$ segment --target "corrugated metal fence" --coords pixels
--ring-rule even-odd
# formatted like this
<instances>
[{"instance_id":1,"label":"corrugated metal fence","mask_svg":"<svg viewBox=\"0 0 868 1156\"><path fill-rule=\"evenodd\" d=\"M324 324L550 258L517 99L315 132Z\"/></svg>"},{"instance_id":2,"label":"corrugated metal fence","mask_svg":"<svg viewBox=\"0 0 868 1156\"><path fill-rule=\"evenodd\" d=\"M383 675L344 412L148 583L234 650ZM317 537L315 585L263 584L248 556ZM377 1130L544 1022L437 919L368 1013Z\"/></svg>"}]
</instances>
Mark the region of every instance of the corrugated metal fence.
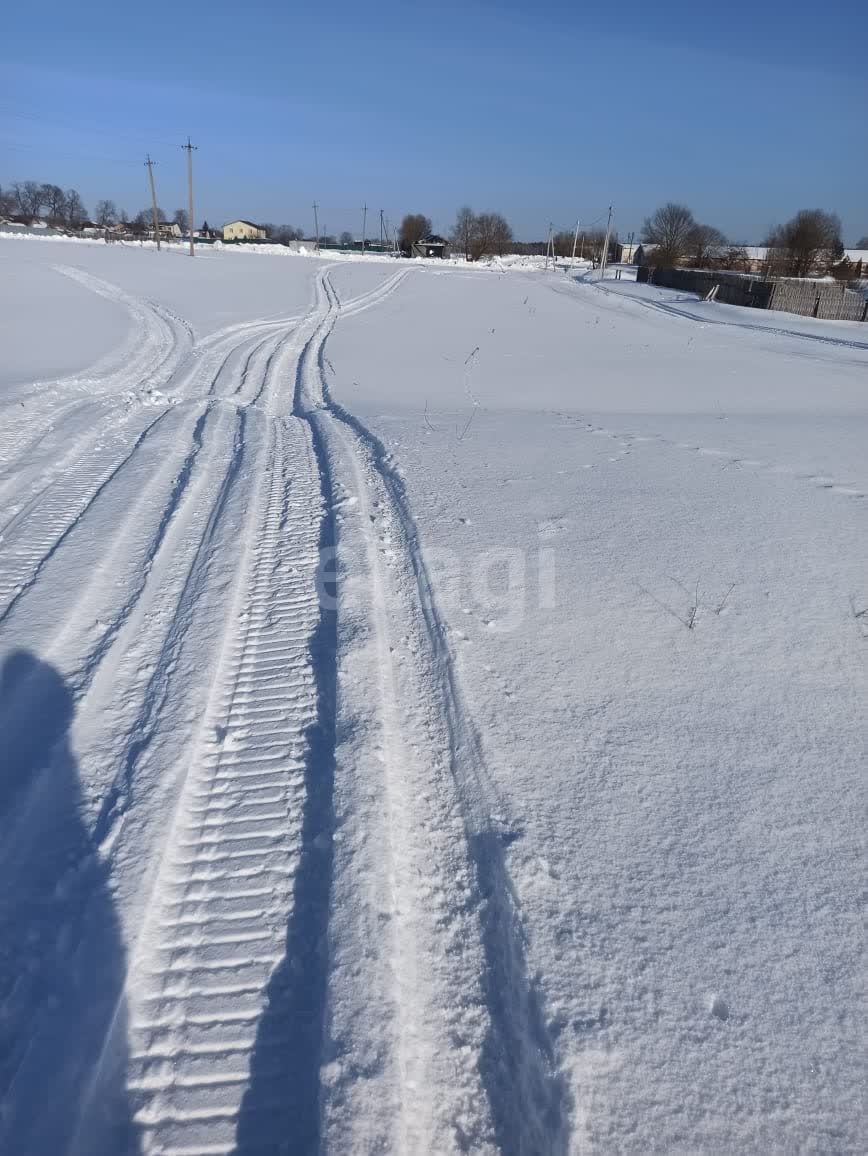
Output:
<instances>
[{"instance_id":1,"label":"corrugated metal fence","mask_svg":"<svg viewBox=\"0 0 868 1156\"><path fill-rule=\"evenodd\" d=\"M676 268L653 268L642 266L637 271L637 281L695 293L705 297L716 285L715 299L723 303L778 310L830 320L868 321L868 297L839 283L804 280L768 280L730 273Z\"/></svg>"}]
</instances>

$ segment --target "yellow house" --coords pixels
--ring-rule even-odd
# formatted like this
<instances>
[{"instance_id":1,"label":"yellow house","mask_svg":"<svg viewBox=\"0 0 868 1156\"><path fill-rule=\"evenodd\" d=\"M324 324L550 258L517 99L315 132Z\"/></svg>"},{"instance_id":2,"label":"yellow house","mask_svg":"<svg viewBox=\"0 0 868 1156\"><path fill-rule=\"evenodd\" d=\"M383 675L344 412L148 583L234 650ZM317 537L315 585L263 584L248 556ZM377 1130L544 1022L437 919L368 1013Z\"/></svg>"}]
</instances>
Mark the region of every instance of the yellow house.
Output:
<instances>
[{"instance_id":1,"label":"yellow house","mask_svg":"<svg viewBox=\"0 0 868 1156\"><path fill-rule=\"evenodd\" d=\"M240 219L224 224L222 232L224 241L250 240L266 240L266 231L254 223Z\"/></svg>"}]
</instances>

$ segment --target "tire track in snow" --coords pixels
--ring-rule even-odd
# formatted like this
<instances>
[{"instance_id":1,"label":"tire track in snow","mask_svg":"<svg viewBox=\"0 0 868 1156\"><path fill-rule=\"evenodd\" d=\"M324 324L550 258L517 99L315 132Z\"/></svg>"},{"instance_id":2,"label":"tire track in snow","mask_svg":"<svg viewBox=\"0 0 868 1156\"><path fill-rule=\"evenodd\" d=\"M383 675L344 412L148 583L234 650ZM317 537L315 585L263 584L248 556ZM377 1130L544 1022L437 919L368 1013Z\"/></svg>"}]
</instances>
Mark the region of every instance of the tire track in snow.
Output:
<instances>
[{"instance_id":1,"label":"tire track in snow","mask_svg":"<svg viewBox=\"0 0 868 1156\"><path fill-rule=\"evenodd\" d=\"M89 370L71 377L35 383L24 393L16 393L3 422L0 437L0 459L4 464L0 484L16 469L16 463L29 463L46 435L62 425L80 409L91 405L94 398L115 395L129 390L132 382L138 388L158 389L167 382L193 345L192 331L187 323L159 305L127 294L116 286L74 268L56 267L57 272L77 282L96 294L121 305L131 317L132 323L127 339ZM69 402L64 400L71 392L80 395ZM94 441L100 436L96 430Z\"/></svg>"},{"instance_id":2,"label":"tire track in snow","mask_svg":"<svg viewBox=\"0 0 868 1156\"><path fill-rule=\"evenodd\" d=\"M128 396L123 412L109 411L102 426L78 440L72 438L72 446L50 472L42 488L16 508L0 532L0 553L4 562L0 578L0 626L22 596L35 584L45 565L88 512L95 500L118 476L142 444L144 435L139 435L126 455L118 457L128 443L121 435L128 424L136 435L143 425L145 434L165 416L168 398L162 402L162 413L151 419L151 407L136 405ZM182 396L194 398L212 393L217 383L228 373L238 404L244 404L243 392L249 376L259 369L259 387L265 378L260 366L253 366L255 356L267 345L273 355L290 339L293 331L280 331L263 339L259 321L248 326L235 328L202 346L194 348L175 370L167 387ZM243 357L248 342L254 344L241 373L231 374L239 349ZM57 428L57 439L63 441L63 424ZM275 323L268 322L266 328L273 331Z\"/></svg>"},{"instance_id":3,"label":"tire track in snow","mask_svg":"<svg viewBox=\"0 0 868 1156\"><path fill-rule=\"evenodd\" d=\"M133 426L134 439L130 448L124 447L123 456L117 461L114 446L109 456L111 463L107 470L98 468L94 471L92 460L83 460L67 474L64 486L50 489L50 500L43 501L40 521L32 517L33 510L25 510L28 519L23 522L23 532L12 548L6 540L3 544L3 569L0 575L0 628L4 624L23 598L37 583L44 569L102 494L120 474L141 448L150 434L165 418L168 410L163 410L155 416L145 415L144 428Z\"/></svg>"},{"instance_id":4,"label":"tire track in snow","mask_svg":"<svg viewBox=\"0 0 868 1156\"><path fill-rule=\"evenodd\" d=\"M248 580L243 583L243 626L227 653L203 727L202 747L195 753L151 908L147 947L130 988L132 1067L130 1086L137 1094L143 1151L231 1151L255 1046L260 1069L270 1060L275 1077L269 1098L260 1087L254 1115L284 1110L293 1090L281 1086L282 1051L293 1046L294 1023L284 1024L266 1042L258 1031L271 973L284 957L285 923L302 857L307 733L317 720L317 688L310 666L309 645L320 617L314 578L318 560L318 476L305 426L295 420L269 422L263 520L257 531Z\"/></svg>"},{"instance_id":5,"label":"tire track in snow","mask_svg":"<svg viewBox=\"0 0 868 1156\"><path fill-rule=\"evenodd\" d=\"M148 765L151 754L184 746L183 733L173 744L173 731L192 701L184 680L201 688L202 674L207 682L208 625L225 615L226 593L237 571L236 546L241 528L248 530L245 515L260 431L266 423L260 410L216 401L207 406L175 407L162 415L180 423L175 450L182 452L185 426L193 440L177 468L168 454L144 487L122 483L128 470L103 490L103 499L123 502L133 493L117 533L109 535L115 562L130 564L134 554L143 571L131 582L101 584L125 598L93 651L81 644L88 615L69 614L57 644L78 654L82 664L71 680L81 696L76 727L81 736L80 754L99 781L98 764L121 765L93 825L92 838L121 869L115 885L133 893L157 831L137 843L123 823L131 801L158 798L172 793L170 761ZM123 703L141 703L123 738ZM144 855L118 863L117 850L128 853L130 844ZM142 515L156 524L150 534L137 532ZM225 358L218 350L208 363L216 373ZM78 1150L92 1154L90 1137L83 1137ZM190 421L182 420L181 408L202 415ZM61 551L67 561L71 542L66 540ZM39 1032L38 1017L32 1017L30 1031ZM81 601L94 605L87 592L82 592ZM94 591L99 595L101 582L94 577ZM279 357L273 364L275 377L280 366ZM85 1099L100 1115L94 1099ZM98 1069L93 1089L99 1091Z\"/></svg>"},{"instance_id":6,"label":"tire track in snow","mask_svg":"<svg viewBox=\"0 0 868 1156\"><path fill-rule=\"evenodd\" d=\"M330 400L324 381L324 343L341 310L326 272L319 281L330 310L300 362L296 409L310 420L320 456L328 462L332 504L339 511L339 721L352 716L353 727L336 752L336 809L341 827L358 827L336 846L329 992L330 1054L323 1091L324 1142L336 1150L559 1152L565 1148L567 1110L538 992L528 973L520 915L505 864L504 848L511 835L457 682L403 486L382 445L359 422ZM368 639L366 646L340 646L344 630ZM367 993L367 1008L347 996L358 989ZM378 687L378 704L370 704L371 685Z\"/></svg>"},{"instance_id":7,"label":"tire track in snow","mask_svg":"<svg viewBox=\"0 0 868 1156\"><path fill-rule=\"evenodd\" d=\"M295 335L259 365L263 376L260 407L238 409L239 415L254 414L269 443L248 467L243 506L253 513L245 520L241 564L232 568L230 606L217 676L196 750L178 748L169 732L178 704L167 691L199 655L184 656L184 639L169 639L157 659L123 770L112 792L114 813L105 812L97 827L113 844L132 792L148 790L143 764L181 762L171 775L183 785L151 898L141 918L145 926L128 988L133 1039L139 1049L132 1076L145 1150L165 1151L177 1144L230 1152L247 1080L233 1079L201 1038L221 1029L209 1026L207 1008L238 1002L241 992L209 984L232 948L232 924L238 924L238 968L249 967L247 1013L227 1020L247 1042L233 1062L250 1065L255 1044L257 1096L247 1115L259 1119L287 1099L283 1088L263 1097L267 1053L284 1063L285 1048L276 1051L261 1037L259 1018L270 996L269 975L282 958L294 879L310 848L303 848L307 731L317 718L319 693L310 665L309 642L320 621L315 585L320 525L320 483L305 423L277 416L291 408L291 396L281 397L283 383L294 380L294 367L306 333L320 321L314 309ZM162 1002L175 1027L181 1064L180 1078L167 1080L154 1008ZM231 918L250 907L256 895L236 895L239 877L260 872L279 857L263 908L248 910L249 920ZM179 904L190 928L201 915L202 928L184 949L174 930ZM204 977L205 989L179 997L179 975L187 967ZM222 1078L202 1080L196 1070L200 1064L223 1067ZM92 1113L87 1107L82 1135L85 1150ZM192 606L182 614L186 631L195 612ZM99 1071L88 1104L98 1102ZM273 823L272 835L263 835L262 822ZM263 955L265 940L272 942L271 957ZM241 614L249 584L251 601ZM220 551L213 542L203 557ZM265 506L263 523L255 514ZM106 1058L116 1050L107 1042Z\"/></svg>"},{"instance_id":8,"label":"tire track in snow","mask_svg":"<svg viewBox=\"0 0 868 1156\"><path fill-rule=\"evenodd\" d=\"M315 575L321 542L321 480L307 423L293 417L283 422L278 415L291 407L281 387L295 384L297 363L329 311L320 299L283 348L269 351L255 400L268 414L269 439L281 430L281 443L267 451L257 485L270 490L264 531L249 527L246 550L253 552L250 620L237 635L226 631L220 693L212 701L202 733L203 756L192 758L176 820L179 830L200 832L194 847L181 847L175 832L168 839L146 926L168 923L166 904L177 907L175 884L192 887L188 919L205 921L221 941L205 952L207 936L197 939L177 968L194 977L182 994L165 958L152 950L155 933L145 932L135 967L154 970L147 1006L135 1011L136 982L130 983L133 1036L143 1041L134 1078L145 1150L229 1151L259 1145L264 1134L278 1144L287 1129L314 1137L318 1132L318 1065L311 1059L320 1042L324 998L312 993L325 974L319 952L327 914L328 861L329 742L327 682L334 667L327 612L317 605ZM293 886L268 911L248 910L255 895L233 896L239 871L266 870L282 846L289 857L285 877ZM240 940L231 968L251 968L242 991L231 990L219 960L235 949L232 930L220 933L222 915L241 916L236 922L261 952L250 961ZM149 1017L161 1001L169 1006L176 1037L162 1050L180 1053L184 1068L178 1080L169 1074ZM257 847L260 802L273 810L283 798L282 844L275 830ZM287 718L295 747L274 765L260 754L285 741ZM246 998L247 1013L231 1018L218 1010L229 995ZM268 602L284 573L288 592L286 606ZM252 807L249 827L231 827L246 806ZM382 288L355 301L359 309L382 298ZM215 1063L224 1070L217 1079L197 1072L203 1065L213 1072ZM203 884L213 892L213 915L202 898ZM317 654L316 679L311 671L311 651ZM262 956L262 943L271 943L271 957ZM289 688L279 680L288 668Z\"/></svg>"},{"instance_id":9,"label":"tire track in snow","mask_svg":"<svg viewBox=\"0 0 868 1156\"><path fill-rule=\"evenodd\" d=\"M587 280L583 278L577 283L589 286L611 300L619 302L630 302L646 310L704 325L711 325L789 337L854 350L868 350L868 342L821 334L789 329L783 326L768 326L752 323L746 320L733 320L696 313L686 308L680 308L675 304L664 301L652 300L628 293L614 293L599 281ZM577 301L576 294L549 283L549 289ZM689 299L699 305L700 301L698 297ZM863 359L855 363L861 365L866 364Z\"/></svg>"}]
</instances>

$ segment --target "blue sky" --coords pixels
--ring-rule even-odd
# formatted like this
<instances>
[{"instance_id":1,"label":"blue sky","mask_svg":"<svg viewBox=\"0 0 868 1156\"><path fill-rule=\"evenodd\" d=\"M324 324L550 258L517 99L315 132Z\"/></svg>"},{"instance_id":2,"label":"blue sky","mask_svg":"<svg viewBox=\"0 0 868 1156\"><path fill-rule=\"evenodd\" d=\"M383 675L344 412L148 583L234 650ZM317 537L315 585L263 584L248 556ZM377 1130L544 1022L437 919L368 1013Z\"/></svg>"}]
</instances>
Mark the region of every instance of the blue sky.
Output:
<instances>
[{"instance_id":1,"label":"blue sky","mask_svg":"<svg viewBox=\"0 0 868 1156\"><path fill-rule=\"evenodd\" d=\"M522 239L542 237L551 221L560 227L601 216L610 201L623 237L663 200L680 200L735 240L761 241L769 225L806 206L838 211L849 244L868 232L868 5L862 0L689 2L685 0L618 0L592 5L575 0L473 0L469 3L293 4L254 0L241 5L197 0L153 9L96 0L84 7L50 1L33 10L19 4L4 15L0 60L0 184L30 178L78 187L88 206L107 196L134 214L148 202L144 153L154 156L160 204L168 211L185 204L183 141L189 132L196 144L197 217L218 223L235 216L313 227L313 200L328 231L360 230L363 202L375 222L381 207L394 222L405 212L424 212L446 231L460 203L504 212Z\"/></svg>"}]
</instances>

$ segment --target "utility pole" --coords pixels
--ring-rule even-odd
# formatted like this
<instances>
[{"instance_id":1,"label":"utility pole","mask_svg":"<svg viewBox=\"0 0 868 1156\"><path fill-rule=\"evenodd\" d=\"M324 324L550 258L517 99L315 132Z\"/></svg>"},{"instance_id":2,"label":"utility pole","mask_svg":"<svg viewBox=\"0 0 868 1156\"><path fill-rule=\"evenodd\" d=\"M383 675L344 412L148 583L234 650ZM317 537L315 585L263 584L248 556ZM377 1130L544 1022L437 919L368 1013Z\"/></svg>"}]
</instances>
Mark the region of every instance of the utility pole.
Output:
<instances>
[{"instance_id":1,"label":"utility pole","mask_svg":"<svg viewBox=\"0 0 868 1156\"><path fill-rule=\"evenodd\" d=\"M382 253L384 246L384 211L381 207L380 211L380 249Z\"/></svg>"},{"instance_id":2,"label":"utility pole","mask_svg":"<svg viewBox=\"0 0 868 1156\"><path fill-rule=\"evenodd\" d=\"M315 230L316 248L318 252L320 246L319 237L318 214L318 206L316 202L313 203L313 208L315 219Z\"/></svg>"},{"instance_id":3,"label":"utility pole","mask_svg":"<svg viewBox=\"0 0 868 1156\"><path fill-rule=\"evenodd\" d=\"M580 220L578 218L574 235L570 265L570 272L572 273L576 255L576 251L578 240L580 224Z\"/></svg>"},{"instance_id":4,"label":"utility pole","mask_svg":"<svg viewBox=\"0 0 868 1156\"><path fill-rule=\"evenodd\" d=\"M366 252L365 251L366 239L366 227L367 207L366 203L363 207L363 219L362 242L362 253Z\"/></svg>"},{"instance_id":5,"label":"utility pole","mask_svg":"<svg viewBox=\"0 0 868 1156\"><path fill-rule=\"evenodd\" d=\"M191 144L189 135L186 145L181 146L187 153L188 198L188 214L189 242L190 256L194 257L194 211L193 188L192 163L192 153L196 147Z\"/></svg>"},{"instance_id":6,"label":"utility pole","mask_svg":"<svg viewBox=\"0 0 868 1156\"><path fill-rule=\"evenodd\" d=\"M157 251L160 251L160 233L158 215L158 211L153 173L153 167L154 163L147 153L145 165L148 169L152 204L153 219Z\"/></svg>"},{"instance_id":7,"label":"utility pole","mask_svg":"<svg viewBox=\"0 0 868 1156\"><path fill-rule=\"evenodd\" d=\"M553 223L550 222L546 248L545 265L544 270L548 269L549 253L551 250L553 270L555 266L553 246Z\"/></svg>"},{"instance_id":8,"label":"utility pole","mask_svg":"<svg viewBox=\"0 0 868 1156\"><path fill-rule=\"evenodd\" d=\"M612 215L612 206L610 205L608 211L608 215L607 226L602 254L600 280L604 279L608 256L608 251L611 227Z\"/></svg>"}]
</instances>

